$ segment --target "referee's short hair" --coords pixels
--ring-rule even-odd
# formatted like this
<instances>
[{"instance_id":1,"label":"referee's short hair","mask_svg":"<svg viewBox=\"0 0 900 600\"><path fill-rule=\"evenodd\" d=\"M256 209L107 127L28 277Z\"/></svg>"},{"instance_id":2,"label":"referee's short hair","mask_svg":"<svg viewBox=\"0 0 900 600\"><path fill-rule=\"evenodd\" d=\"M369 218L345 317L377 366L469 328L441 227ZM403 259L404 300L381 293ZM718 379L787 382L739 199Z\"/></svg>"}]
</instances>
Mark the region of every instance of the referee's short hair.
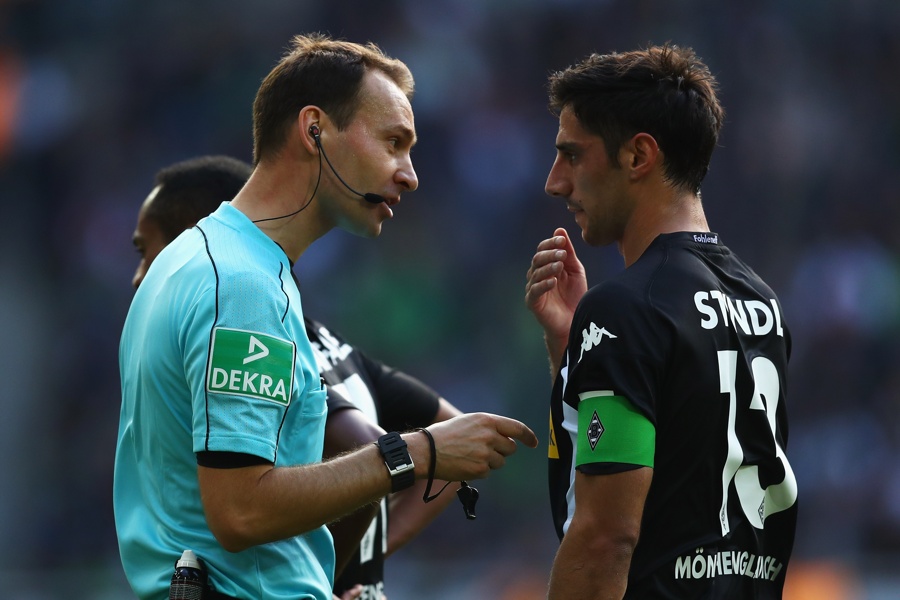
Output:
<instances>
[{"instance_id":1,"label":"referee's short hair","mask_svg":"<svg viewBox=\"0 0 900 600\"><path fill-rule=\"evenodd\" d=\"M314 105L323 110L339 130L344 130L352 120L362 100L361 91L364 75L371 70L382 72L392 80L410 100L414 92L414 79L407 65L400 60L387 55L374 43L361 44L333 39L321 32L297 36L292 39L288 50L279 62L263 80L253 103L253 147L254 165L269 156L277 156L294 125L298 114L305 106Z\"/></svg>"}]
</instances>

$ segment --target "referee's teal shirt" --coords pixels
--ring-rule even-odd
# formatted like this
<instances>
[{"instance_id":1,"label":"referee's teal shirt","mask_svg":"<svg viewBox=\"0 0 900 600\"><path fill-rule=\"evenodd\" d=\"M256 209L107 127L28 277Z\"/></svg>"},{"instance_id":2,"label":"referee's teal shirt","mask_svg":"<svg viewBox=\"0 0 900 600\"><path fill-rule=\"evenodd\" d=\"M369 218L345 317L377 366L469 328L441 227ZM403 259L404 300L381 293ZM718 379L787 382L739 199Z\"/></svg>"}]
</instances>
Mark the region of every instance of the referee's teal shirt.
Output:
<instances>
[{"instance_id":1,"label":"referee's teal shirt","mask_svg":"<svg viewBox=\"0 0 900 600\"><path fill-rule=\"evenodd\" d=\"M135 295L124 325L119 351L122 400L114 473L114 510L121 558L129 584L140 598L165 599L175 561L185 549L192 549L206 564L212 584L221 593L245 599L331 599L335 552L330 534L323 526L304 535L231 553L221 548L208 528L200 500L195 452L222 451L253 454L285 467L320 461L326 411L325 394L305 331L299 293L290 273L290 263L281 248L239 211L226 202L218 210L181 235L158 255Z\"/></svg>"}]
</instances>

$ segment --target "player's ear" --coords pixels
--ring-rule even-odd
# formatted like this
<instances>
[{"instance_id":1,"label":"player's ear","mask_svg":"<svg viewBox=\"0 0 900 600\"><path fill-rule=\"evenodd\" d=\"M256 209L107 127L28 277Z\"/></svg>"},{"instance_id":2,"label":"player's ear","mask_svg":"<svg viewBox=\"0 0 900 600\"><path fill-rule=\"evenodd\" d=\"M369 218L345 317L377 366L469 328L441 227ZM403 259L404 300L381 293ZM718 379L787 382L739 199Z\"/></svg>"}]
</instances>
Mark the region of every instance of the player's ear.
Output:
<instances>
[{"instance_id":1,"label":"player's ear","mask_svg":"<svg viewBox=\"0 0 900 600\"><path fill-rule=\"evenodd\" d=\"M632 179L639 179L644 177L653 170L661 159L661 151L658 144L653 136L642 132L635 135L625 143L620 156L622 167L628 169Z\"/></svg>"}]
</instances>

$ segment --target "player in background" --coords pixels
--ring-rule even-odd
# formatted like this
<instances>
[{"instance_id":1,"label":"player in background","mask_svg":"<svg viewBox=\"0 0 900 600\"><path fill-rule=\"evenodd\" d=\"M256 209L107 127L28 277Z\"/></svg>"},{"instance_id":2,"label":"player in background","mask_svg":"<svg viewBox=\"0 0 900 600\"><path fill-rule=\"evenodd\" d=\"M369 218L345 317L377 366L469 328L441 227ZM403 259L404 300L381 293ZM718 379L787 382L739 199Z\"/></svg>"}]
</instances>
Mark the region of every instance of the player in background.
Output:
<instances>
[{"instance_id":1,"label":"player in background","mask_svg":"<svg viewBox=\"0 0 900 600\"><path fill-rule=\"evenodd\" d=\"M628 52L592 56L550 77L550 109L559 119L556 157L546 182L546 193L565 203L589 246L617 244L626 269L589 290L585 271L564 228L539 243L527 274L525 301L543 329L554 382L551 397L550 489L552 514L561 543L552 566L549 595L552 600L630 598L780 599L794 537L797 513L797 483L785 454L787 439L786 391L790 336L781 306L774 292L708 228L699 192L724 119L712 74L690 49L667 45Z\"/></svg>"},{"instance_id":2,"label":"player in background","mask_svg":"<svg viewBox=\"0 0 900 600\"><path fill-rule=\"evenodd\" d=\"M322 324L304 315L306 331L313 346L320 372L328 387L324 459L375 441L387 431L405 431L448 419L461 413L457 408L419 380L373 359ZM203 156L168 165L156 174L154 187L140 208L132 241L141 258L132 281L134 288L138 287L158 253L180 234L236 195L252 173L252 165L228 156ZM426 505L422 500L426 481L419 481L413 487L397 493L375 505L370 505L328 526L334 538L336 557L336 574L334 591L337 596L353 593L364 599L380 599L384 594L384 558L415 537L452 499L454 494L446 493Z\"/></svg>"}]
</instances>

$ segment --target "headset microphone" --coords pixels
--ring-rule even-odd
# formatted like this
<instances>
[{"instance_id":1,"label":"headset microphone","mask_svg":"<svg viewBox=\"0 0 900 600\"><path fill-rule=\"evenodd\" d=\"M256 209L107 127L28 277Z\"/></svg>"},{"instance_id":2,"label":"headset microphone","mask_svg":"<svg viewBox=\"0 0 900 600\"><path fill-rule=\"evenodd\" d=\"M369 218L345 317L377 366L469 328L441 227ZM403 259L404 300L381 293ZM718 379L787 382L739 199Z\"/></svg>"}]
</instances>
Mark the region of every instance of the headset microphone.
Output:
<instances>
[{"instance_id":1,"label":"headset microphone","mask_svg":"<svg viewBox=\"0 0 900 600\"><path fill-rule=\"evenodd\" d=\"M320 139L320 131L317 125L314 124L309 127L309 134L313 137L318 148L322 156L337 179L351 192L356 195L361 197L368 202L372 204L379 204L388 201L383 196L372 193L360 193L348 185L341 177L330 162L322 146Z\"/></svg>"}]
</instances>

